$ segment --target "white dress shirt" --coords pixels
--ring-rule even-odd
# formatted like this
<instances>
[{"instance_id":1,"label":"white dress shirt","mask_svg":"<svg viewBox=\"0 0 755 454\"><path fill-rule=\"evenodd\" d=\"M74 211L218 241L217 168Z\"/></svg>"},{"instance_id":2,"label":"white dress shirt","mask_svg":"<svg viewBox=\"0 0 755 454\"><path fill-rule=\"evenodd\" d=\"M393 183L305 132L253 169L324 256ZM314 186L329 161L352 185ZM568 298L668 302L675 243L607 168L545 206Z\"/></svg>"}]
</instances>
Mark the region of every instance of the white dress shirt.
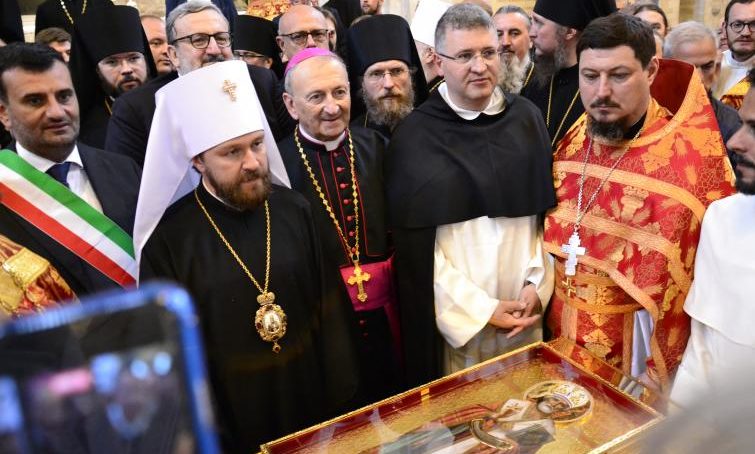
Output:
<instances>
[{"instance_id":1,"label":"white dress shirt","mask_svg":"<svg viewBox=\"0 0 755 454\"><path fill-rule=\"evenodd\" d=\"M67 182L71 191L77 195L97 210L102 212L102 207L85 171L77 146L75 145L72 151L64 162L71 163L67 177ZM27 149L20 143L16 141L16 150L18 155L36 169L42 172L45 172L57 163L53 161L35 154Z\"/></svg>"},{"instance_id":2,"label":"white dress shirt","mask_svg":"<svg viewBox=\"0 0 755 454\"><path fill-rule=\"evenodd\" d=\"M714 95L716 99L720 99L725 94L735 85L743 79L755 62L755 56L744 62L738 62L732 57L730 49L722 53L722 61L720 74L717 82L714 88Z\"/></svg>"}]
</instances>

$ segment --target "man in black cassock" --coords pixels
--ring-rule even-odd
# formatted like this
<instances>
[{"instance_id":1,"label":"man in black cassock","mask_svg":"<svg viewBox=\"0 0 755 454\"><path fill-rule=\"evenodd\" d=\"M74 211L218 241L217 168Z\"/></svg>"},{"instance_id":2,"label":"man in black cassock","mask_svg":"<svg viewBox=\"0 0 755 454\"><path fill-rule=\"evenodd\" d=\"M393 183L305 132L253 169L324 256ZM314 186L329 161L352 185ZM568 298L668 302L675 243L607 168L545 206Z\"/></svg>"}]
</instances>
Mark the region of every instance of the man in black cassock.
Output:
<instances>
[{"instance_id":1,"label":"man in black cassock","mask_svg":"<svg viewBox=\"0 0 755 454\"><path fill-rule=\"evenodd\" d=\"M280 58L280 52L276 41L277 31L271 21L260 17L245 15L237 15L235 19L234 37L232 48L235 56L250 65L261 66L272 70L280 79L283 75L283 65Z\"/></svg>"},{"instance_id":2,"label":"man in black cassock","mask_svg":"<svg viewBox=\"0 0 755 454\"><path fill-rule=\"evenodd\" d=\"M94 10L79 19L75 28L72 43L70 67L74 84L80 104L81 120L80 141L95 147L104 148L107 129L115 99L127 91L140 87L150 78L155 76L157 72L148 41L142 27L138 11L133 7L121 5L113 5Z\"/></svg>"},{"instance_id":3,"label":"man in black cassock","mask_svg":"<svg viewBox=\"0 0 755 454\"><path fill-rule=\"evenodd\" d=\"M408 385L418 385L538 339L540 307L549 300L553 285L552 265L542 250L542 214L555 203L551 169L551 154L547 133L537 108L528 99L505 93L496 85L500 62L496 29L489 15L475 5L458 4L449 8L439 21L436 53L444 82L395 129L390 145L386 166L386 191L394 243Z\"/></svg>"},{"instance_id":4,"label":"man in black cassock","mask_svg":"<svg viewBox=\"0 0 755 454\"><path fill-rule=\"evenodd\" d=\"M424 102L427 97L427 87L421 64L408 23L401 16L390 15L375 15L365 18L348 29L349 68L352 92L361 102L356 105L363 110L355 112L353 124L374 129L389 139L394 128L415 106Z\"/></svg>"},{"instance_id":5,"label":"man in black cassock","mask_svg":"<svg viewBox=\"0 0 755 454\"><path fill-rule=\"evenodd\" d=\"M581 32L593 19L616 12L615 0L537 0L532 13L532 25L529 32L535 51L535 72L529 83L523 88L521 94L533 102L540 109L545 120L553 150L559 141L584 112L584 108L579 100L578 77L578 64L576 48Z\"/></svg>"},{"instance_id":6,"label":"man in black cassock","mask_svg":"<svg viewBox=\"0 0 755 454\"><path fill-rule=\"evenodd\" d=\"M230 43L223 42L224 46L218 46L216 37L204 42L192 44L190 36L198 34L213 35L229 32L229 24L222 12L213 3L180 3L170 14L166 20L167 39L170 45L168 50L169 56L177 71L157 77L146 84L119 97L113 105L113 111L108 127L105 147L113 152L127 155L142 166L155 108L155 95L166 84L201 67L219 62L234 59ZM279 94L281 90L275 75L271 70L249 65L248 71L268 121L276 138L281 139L293 130L294 123L288 114Z\"/></svg>"},{"instance_id":7,"label":"man in black cassock","mask_svg":"<svg viewBox=\"0 0 755 454\"><path fill-rule=\"evenodd\" d=\"M285 102L291 114L299 123L295 133L278 144L293 189L302 193L311 205L325 260L333 271L340 269L343 283L344 305L353 307L359 334L359 361L363 387L361 395L365 402L373 402L399 391L400 365L400 331L392 262L392 245L387 231L384 195L383 166L387 139L373 130L356 126L349 128L350 104L347 73L342 61L328 50L311 47L295 55L287 68ZM315 106L309 101L314 93L324 93L324 101ZM359 283L355 280L362 271L369 275L369 280ZM338 223L339 231L322 198L326 199ZM364 301L359 298L360 286L364 289ZM358 272L354 260L360 265Z\"/></svg>"},{"instance_id":8,"label":"man in black cassock","mask_svg":"<svg viewBox=\"0 0 755 454\"><path fill-rule=\"evenodd\" d=\"M36 8L35 25L35 34L42 30L51 27L56 27L61 28L72 34L79 18L99 8L113 5L112 0L45 0Z\"/></svg>"},{"instance_id":9,"label":"man in black cassock","mask_svg":"<svg viewBox=\"0 0 755 454\"><path fill-rule=\"evenodd\" d=\"M271 184L270 166L274 182L289 182L244 63L233 60L197 70L165 86L159 98L145 162L137 214L135 244L137 257L141 253L141 280L164 277L185 285L195 300L206 345L207 361L225 452L256 452L261 444L344 412L357 387L349 310L340 295L335 270L324 265L309 203L299 194L279 184Z\"/></svg>"}]
</instances>

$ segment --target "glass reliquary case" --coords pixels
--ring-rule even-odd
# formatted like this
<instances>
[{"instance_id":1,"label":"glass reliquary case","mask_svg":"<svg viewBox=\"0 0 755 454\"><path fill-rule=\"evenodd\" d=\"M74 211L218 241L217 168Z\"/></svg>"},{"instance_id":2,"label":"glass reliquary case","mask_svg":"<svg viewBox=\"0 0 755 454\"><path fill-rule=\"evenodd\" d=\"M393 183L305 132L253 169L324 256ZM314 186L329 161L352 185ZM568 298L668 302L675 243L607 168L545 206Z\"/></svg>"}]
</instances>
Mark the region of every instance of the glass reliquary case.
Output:
<instances>
[{"instance_id":1,"label":"glass reliquary case","mask_svg":"<svg viewBox=\"0 0 755 454\"><path fill-rule=\"evenodd\" d=\"M553 342L533 344L316 426L263 445L262 452L266 454L315 453L411 454L418 453L457 454L488 453L575 453L634 452L643 434L663 418L661 414L635 397L643 390L645 402L650 394L641 385L569 341L560 339Z\"/></svg>"}]
</instances>

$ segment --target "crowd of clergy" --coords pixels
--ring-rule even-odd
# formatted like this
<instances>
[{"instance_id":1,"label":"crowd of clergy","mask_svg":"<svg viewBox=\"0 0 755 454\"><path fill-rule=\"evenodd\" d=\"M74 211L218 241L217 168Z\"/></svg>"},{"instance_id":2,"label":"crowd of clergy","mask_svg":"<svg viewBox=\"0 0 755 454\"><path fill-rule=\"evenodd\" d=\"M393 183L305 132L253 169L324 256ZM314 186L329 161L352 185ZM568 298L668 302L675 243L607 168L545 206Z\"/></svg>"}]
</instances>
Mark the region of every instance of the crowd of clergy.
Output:
<instances>
[{"instance_id":1,"label":"crowd of clergy","mask_svg":"<svg viewBox=\"0 0 755 454\"><path fill-rule=\"evenodd\" d=\"M165 279L184 285L193 298L201 328L218 426L227 452L255 452L260 444L538 341L565 337L681 408L727 383L738 367L755 364L755 305L755 221L755 91L750 91L755 55L755 0L730 0L717 31L697 22L670 23L656 1L617 6L615 0L537 0L531 12L510 4L493 11L487 1L420 0L411 22L382 10L382 0L296 1L274 20L237 14L230 0L169 1L165 17L139 14L138 9L101 0L46 0L37 8L35 43L25 43L17 1L3 0L0 39L0 263L18 291L0 294L0 319L15 319L77 301L99 291ZM26 252L41 257L46 265L32 277L12 259Z\"/></svg>"}]
</instances>

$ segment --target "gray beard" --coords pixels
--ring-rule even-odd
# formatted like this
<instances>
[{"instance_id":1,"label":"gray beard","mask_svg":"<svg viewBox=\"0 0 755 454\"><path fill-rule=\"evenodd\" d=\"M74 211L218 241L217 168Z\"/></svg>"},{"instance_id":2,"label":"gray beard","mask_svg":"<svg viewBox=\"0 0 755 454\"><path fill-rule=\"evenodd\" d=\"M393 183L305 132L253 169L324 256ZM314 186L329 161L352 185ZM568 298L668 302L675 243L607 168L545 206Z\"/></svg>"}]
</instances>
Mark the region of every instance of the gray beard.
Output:
<instances>
[{"instance_id":1,"label":"gray beard","mask_svg":"<svg viewBox=\"0 0 755 454\"><path fill-rule=\"evenodd\" d=\"M602 138L611 141L617 141L623 139L627 132L626 128L618 122L599 122L589 115L588 127L588 131L590 135Z\"/></svg>"},{"instance_id":2,"label":"gray beard","mask_svg":"<svg viewBox=\"0 0 755 454\"><path fill-rule=\"evenodd\" d=\"M512 56L501 59L501 66L498 81L498 85L504 90L502 91L515 94L519 94L523 86L530 60L527 54L523 60L521 60L514 54L510 54Z\"/></svg>"},{"instance_id":3,"label":"gray beard","mask_svg":"<svg viewBox=\"0 0 755 454\"><path fill-rule=\"evenodd\" d=\"M415 96L413 86L410 86L406 97L400 99L398 104L391 103L388 107L380 101L369 98L364 90L361 90L361 95L367 110L368 118L374 123L380 126L386 126L391 130L413 110Z\"/></svg>"}]
</instances>

